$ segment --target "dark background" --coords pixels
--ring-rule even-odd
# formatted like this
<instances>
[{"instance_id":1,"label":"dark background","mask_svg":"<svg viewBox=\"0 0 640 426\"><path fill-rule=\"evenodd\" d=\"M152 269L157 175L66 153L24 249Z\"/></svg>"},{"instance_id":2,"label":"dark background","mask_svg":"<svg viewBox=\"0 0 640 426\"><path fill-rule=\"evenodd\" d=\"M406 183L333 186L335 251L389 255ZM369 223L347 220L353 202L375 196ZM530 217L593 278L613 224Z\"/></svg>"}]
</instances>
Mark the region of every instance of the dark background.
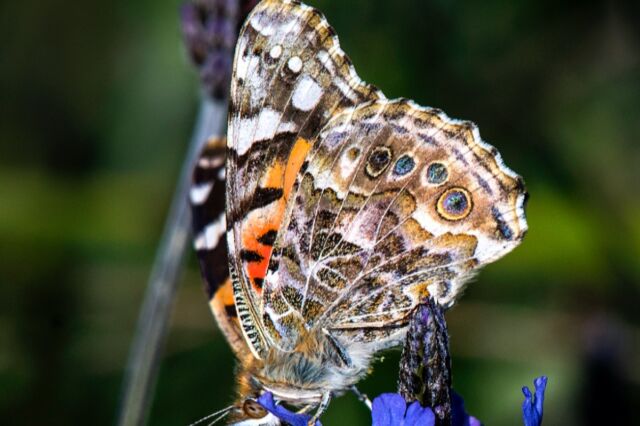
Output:
<instances>
[{"instance_id":1,"label":"dark background","mask_svg":"<svg viewBox=\"0 0 640 426\"><path fill-rule=\"evenodd\" d=\"M483 271L448 317L452 343L455 388L465 397L468 410L489 425L519 425L522 386L541 373L550 376L545 415L547 425L629 424L640 403L640 5L637 1L419 1L325 0L308 2L326 13L362 78L379 86L388 97L407 96L422 104L442 108L452 117L474 120L480 127L483 138L499 149L508 165L525 177L531 196L528 209L530 231L521 248ZM176 1L22 1L4 2L0 7L0 334L0 416L2 424L114 424L124 364L149 270L198 106L198 81L181 44ZM172 317L172 327L151 416L151 425L185 425L228 404L232 397L233 360L208 311L196 263L191 255ZM325 425L368 424L368 411L350 395L335 401L323 420ZM395 389L398 353L389 353L363 386L371 395Z\"/></svg>"}]
</instances>

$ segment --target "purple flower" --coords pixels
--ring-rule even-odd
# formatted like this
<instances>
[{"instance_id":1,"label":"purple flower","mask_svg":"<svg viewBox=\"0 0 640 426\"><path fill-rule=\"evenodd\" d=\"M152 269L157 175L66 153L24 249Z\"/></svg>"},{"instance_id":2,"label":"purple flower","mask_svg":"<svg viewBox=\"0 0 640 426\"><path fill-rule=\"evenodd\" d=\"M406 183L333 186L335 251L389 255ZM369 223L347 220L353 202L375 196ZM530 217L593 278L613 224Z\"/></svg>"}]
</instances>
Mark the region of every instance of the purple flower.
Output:
<instances>
[{"instance_id":1,"label":"purple flower","mask_svg":"<svg viewBox=\"0 0 640 426\"><path fill-rule=\"evenodd\" d=\"M544 395L548 379L545 375L534 379L535 392L533 395L527 386L523 387L522 391L525 397L522 408L524 426L540 426L542 423L543 411Z\"/></svg>"},{"instance_id":2,"label":"purple flower","mask_svg":"<svg viewBox=\"0 0 640 426\"><path fill-rule=\"evenodd\" d=\"M421 407L418 402L408 404L400 394L385 393L374 399L372 408L373 426L404 426L415 425L436 426L436 418L432 409ZM522 408L524 426L542 426L544 395L548 379L543 376L534 380L535 390L534 394L525 386L522 390L525 397ZM459 395L452 391L452 426L481 426L481 422L466 412L463 399Z\"/></svg>"},{"instance_id":3,"label":"purple flower","mask_svg":"<svg viewBox=\"0 0 640 426\"><path fill-rule=\"evenodd\" d=\"M474 417L469 415L465 410L464 401L461 396L456 393L457 392L452 392L452 426L481 426L481 422Z\"/></svg>"},{"instance_id":4,"label":"purple flower","mask_svg":"<svg viewBox=\"0 0 640 426\"><path fill-rule=\"evenodd\" d=\"M433 412L430 408L423 408L418 402L414 402L407 406L407 403L401 395L393 393L386 393L380 395L373 400L372 407L372 426L435 426L435 416Z\"/></svg>"},{"instance_id":5,"label":"purple flower","mask_svg":"<svg viewBox=\"0 0 640 426\"><path fill-rule=\"evenodd\" d=\"M258 398L257 402L272 414L281 420L293 426L307 426L312 417L307 414L297 414L288 410L284 406L275 404L272 392L266 392ZM322 426L320 421L316 421L315 426Z\"/></svg>"}]
</instances>

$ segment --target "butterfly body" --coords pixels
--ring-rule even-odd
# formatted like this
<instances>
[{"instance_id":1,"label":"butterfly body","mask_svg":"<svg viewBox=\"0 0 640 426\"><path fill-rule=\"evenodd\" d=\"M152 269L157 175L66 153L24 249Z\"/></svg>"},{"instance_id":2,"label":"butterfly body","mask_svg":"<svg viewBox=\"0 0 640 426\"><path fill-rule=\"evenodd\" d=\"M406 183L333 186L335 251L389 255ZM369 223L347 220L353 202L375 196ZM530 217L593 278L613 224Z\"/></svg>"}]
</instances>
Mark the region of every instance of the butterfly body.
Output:
<instances>
[{"instance_id":1,"label":"butterfly body","mask_svg":"<svg viewBox=\"0 0 640 426\"><path fill-rule=\"evenodd\" d=\"M325 333L321 332L314 335L306 335L301 337L299 346L291 351L285 352L274 348L266 355L264 360L258 361L253 358L244 366L250 379L259 383L259 387L271 392L278 398L294 405L318 404L325 394L339 395L356 383L367 373L369 364L370 356L364 358L355 358L349 357L346 361L342 356L342 348L336 348L336 344Z\"/></svg>"},{"instance_id":2,"label":"butterfly body","mask_svg":"<svg viewBox=\"0 0 640 426\"><path fill-rule=\"evenodd\" d=\"M495 148L483 142L474 123L451 119L440 110L419 106L407 99L387 100L378 89L361 81L340 47L334 32L319 12L296 1L264 0L256 7L243 28L237 45L231 91L228 140L211 140L196 168L191 198L198 255L209 290L211 309L241 363L239 378L240 401L250 400L269 390L278 400L301 406L326 404L329 396L342 394L369 372L371 362L379 351L402 344L411 312L429 296L444 308L452 306L469 280L480 267L505 255L519 244L527 229L524 208L526 195L522 179L505 166ZM245 415L240 408L232 418L237 422Z\"/></svg>"}]
</instances>

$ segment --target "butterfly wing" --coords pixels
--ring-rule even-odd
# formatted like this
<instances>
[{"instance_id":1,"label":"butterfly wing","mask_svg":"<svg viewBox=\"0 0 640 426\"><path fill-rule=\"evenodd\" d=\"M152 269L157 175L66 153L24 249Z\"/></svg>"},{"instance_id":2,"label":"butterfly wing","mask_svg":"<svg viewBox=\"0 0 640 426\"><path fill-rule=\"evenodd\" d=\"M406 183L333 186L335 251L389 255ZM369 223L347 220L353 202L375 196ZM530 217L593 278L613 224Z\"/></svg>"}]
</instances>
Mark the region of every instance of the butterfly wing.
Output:
<instances>
[{"instance_id":1,"label":"butterfly wing","mask_svg":"<svg viewBox=\"0 0 640 426\"><path fill-rule=\"evenodd\" d=\"M274 242L281 226L293 184L320 129L341 110L382 96L375 88L362 82L340 48L333 31L319 12L296 1L264 0L255 8L242 29L237 46L232 81L228 130L227 181L226 187L229 264L235 304L245 337L253 354L261 358L273 340L262 325L262 288Z\"/></svg>"},{"instance_id":2,"label":"butterfly wing","mask_svg":"<svg viewBox=\"0 0 640 426\"><path fill-rule=\"evenodd\" d=\"M234 302L232 288L228 270L228 252L225 237L225 172L226 138L212 138L205 145L195 165L189 199L192 213L192 226L194 234L194 243L211 309L219 326L236 355L241 359L250 351L243 338Z\"/></svg>"},{"instance_id":3,"label":"butterfly wing","mask_svg":"<svg viewBox=\"0 0 640 426\"><path fill-rule=\"evenodd\" d=\"M419 107L409 101L381 100L345 111L334 118L320 133L296 182L290 208L275 245L265 285L265 322L281 349L292 350L299 334L319 327L344 338L343 343L368 342L379 348L394 344L410 313L419 302L430 296L445 307L452 305L472 272L481 266L502 256L519 244L527 228L523 209L525 195L522 180L505 166L496 150L481 141L477 129L472 123L454 121L438 110Z\"/></svg>"}]
</instances>

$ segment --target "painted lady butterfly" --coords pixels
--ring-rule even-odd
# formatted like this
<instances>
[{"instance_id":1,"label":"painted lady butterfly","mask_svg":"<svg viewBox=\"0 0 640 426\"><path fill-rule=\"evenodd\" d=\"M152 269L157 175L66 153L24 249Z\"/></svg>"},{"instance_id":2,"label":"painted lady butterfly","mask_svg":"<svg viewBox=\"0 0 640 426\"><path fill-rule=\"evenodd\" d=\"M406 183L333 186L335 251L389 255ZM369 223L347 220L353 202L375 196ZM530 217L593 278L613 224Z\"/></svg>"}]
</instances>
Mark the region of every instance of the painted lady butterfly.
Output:
<instances>
[{"instance_id":1,"label":"painted lady butterfly","mask_svg":"<svg viewBox=\"0 0 640 426\"><path fill-rule=\"evenodd\" d=\"M481 140L475 124L451 119L437 109L421 107L406 99L389 100L374 87L361 81L338 43L336 35L320 12L294 0L263 0L245 22L237 44L232 81L227 141L211 140L198 161L191 193L195 230L195 246L208 288L212 311L241 364L238 375L240 399L230 413L231 421L244 424L278 424L277 419L255 404L257 396L271 391L277 400L322 412L332 396L345 392L366 375L376 352L401 344L412 310L429 295L445 308L452 305L475 270L505 255L519 244L527 229L524 208L526 195L522 179L504 165L496 149Z\"/></svg>"}]
</instances>

